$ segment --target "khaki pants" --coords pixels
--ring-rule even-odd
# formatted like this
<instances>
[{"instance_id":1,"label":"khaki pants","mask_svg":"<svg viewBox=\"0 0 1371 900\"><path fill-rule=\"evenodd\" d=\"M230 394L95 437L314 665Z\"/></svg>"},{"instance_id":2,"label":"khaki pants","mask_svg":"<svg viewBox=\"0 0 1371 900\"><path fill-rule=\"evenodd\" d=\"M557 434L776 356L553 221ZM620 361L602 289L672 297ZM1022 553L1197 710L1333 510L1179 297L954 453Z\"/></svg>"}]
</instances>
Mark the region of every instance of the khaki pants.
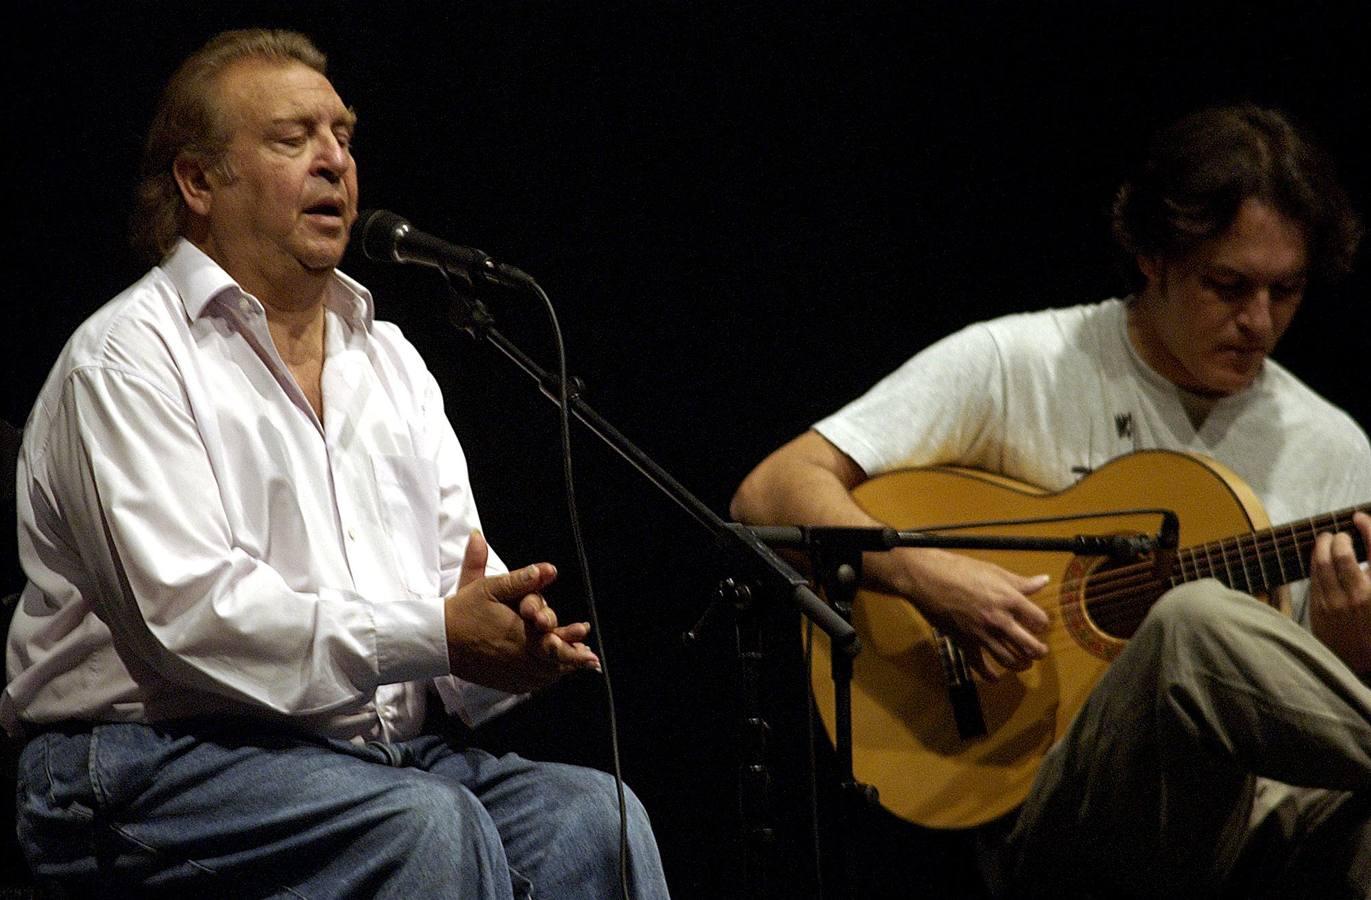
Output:
<instances>
[{"instance_id":1,"label":"khaki pants","mask_svg":"<svg viewBox=\"0 0 1371 900\"><path fill-rule=\"evenodd\" d=\"M1049 753L1013 829L1002 861L1009 896L1038 897L1269 897L1371 898L1371 690L1313 636L1271 608L1213 581L1200 581L1171 591L1155 606L1130 644L1103 677L1061 741Z\"/></svg>"}]
</instances>

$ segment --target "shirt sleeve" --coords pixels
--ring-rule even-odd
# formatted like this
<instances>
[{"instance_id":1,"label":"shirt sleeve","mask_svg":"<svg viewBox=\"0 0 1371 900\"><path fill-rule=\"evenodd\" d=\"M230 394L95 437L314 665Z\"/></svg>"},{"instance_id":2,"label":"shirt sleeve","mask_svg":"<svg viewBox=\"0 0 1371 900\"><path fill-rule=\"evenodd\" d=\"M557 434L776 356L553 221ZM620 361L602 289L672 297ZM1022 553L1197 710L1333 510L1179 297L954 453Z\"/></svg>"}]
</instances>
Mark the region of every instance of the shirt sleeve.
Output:
<instances>
[{"instance_id":1,"label":"shirt sleeve","mask_svg":"<svg viewBox=\"0 0 1371 900\"><path fill-rule=\"evenodd\" d=\"M928 346L843 409L813 425L815 430L853 459L869 477L900 468L941 464L970 459L1000 416L1004 400L1003 369L998 348L989 328L975 324Z\"/></svg>"},{"instance_id":2,"label":"shirt sleeve","mask_svg":"<svg viewBox=\"0 0 1371 900\"><path fill-rule=\"evenodd\" d=\"M481 526L464 452L445 413L440 389L430 375L427 379L424 393L423 416L426 439L432 442L432 454L437 463L439 486L439 556L441 593L445 597L456 591L462 563L471 534ZM469 682L449 674L434 679L434 685L447 713L458 717L471 728L502 713L527 698L528 694L514 694ZM509 569L491 546L485 575L505 574Z\"/></svg>"},{"instance_id":3,"label":"shirt sleeve","mask_svg":"<svg viewBox=\"0 0 1371 900\"><path fill-rule=\"evenodd\" d=\"M139 375L116 369L85 367L69 374L42 447L33 448L27 476L34 553L79 559L79 566L33 567L50 597L75 591L85 597L112 634L134 679L146 668L168 681L289 716L328 712L368 699L378 685L434 676L447 669L441 602L400 597L378 604L344 589L303 590L234 541L202 437L184 401Z\"/></svg>"}]
</instances>

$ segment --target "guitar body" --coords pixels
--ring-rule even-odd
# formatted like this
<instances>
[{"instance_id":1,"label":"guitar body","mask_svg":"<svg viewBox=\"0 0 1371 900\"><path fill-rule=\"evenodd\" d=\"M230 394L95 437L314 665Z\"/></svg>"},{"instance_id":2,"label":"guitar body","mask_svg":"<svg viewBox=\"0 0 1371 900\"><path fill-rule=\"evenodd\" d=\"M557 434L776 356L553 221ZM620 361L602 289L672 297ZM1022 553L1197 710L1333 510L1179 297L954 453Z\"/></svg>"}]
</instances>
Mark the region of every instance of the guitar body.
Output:
<instances>
[{"instance_id":1,"label":"guitar body","mask_svg":"<svg viewBox=\"0 0 1371 900\"><path fill-rule=\"evenodd\" d=\"M995 683L975 682L986 734L963 739L954 720L937 634L906 599L871 591L858 592L851 616L863 647L855 662L852 685L853 768L856 779L877 788L882 805L903 819L930 828L962 828L982 824L1014 809L1026 798L1044 753L1062 734L1126 638L1100 628L1089 604L1092 574L1109 560L1061 553L968 550L968 554L1026 575L1048 572L1053 580L1032 598L1050 615L1049 656L1022 673L1008 672ZM877 477L858 487L852 495L870 515L901 530L988 520L1093 514L1144 507L1172 509L1179 515L1181 548L1269 526L1257 497L1231 471L1204 457L1161 451L1143 451L1114 460L1063 492L1050 493L998 476L960 468L911 469ZM1083 534L1155 534L1161 519L1154 513L970 530L958 534L1065 537ZM816 631L811 679L816 703L831 739L835 724L828 638ZM1153 600L1167 587L1158 581L1150 595Z\"/></svg>"}]
</instances>

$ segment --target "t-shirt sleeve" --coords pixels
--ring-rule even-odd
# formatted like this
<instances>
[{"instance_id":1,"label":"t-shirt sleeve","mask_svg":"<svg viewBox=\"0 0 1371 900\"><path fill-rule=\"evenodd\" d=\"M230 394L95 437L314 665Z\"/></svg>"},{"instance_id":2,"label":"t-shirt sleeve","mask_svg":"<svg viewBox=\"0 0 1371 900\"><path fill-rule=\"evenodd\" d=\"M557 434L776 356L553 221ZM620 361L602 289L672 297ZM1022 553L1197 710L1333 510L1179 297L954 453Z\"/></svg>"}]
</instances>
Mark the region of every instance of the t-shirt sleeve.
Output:
<instances>
[{"instance_id":1,"label":"t-shirt sleeve","mask_svg":"<svg viewBox=\"0 0 1371 900\"><path fill-rule=\"evenodd\" d=\"M1004 395L1003 365L996 342L989 328L982 324L970 326L927 347L844 408L815 424L812 428L854 460L869 477L900 468L941 464L970 458L1002 417Z\"/></svg>"}]
</instances>

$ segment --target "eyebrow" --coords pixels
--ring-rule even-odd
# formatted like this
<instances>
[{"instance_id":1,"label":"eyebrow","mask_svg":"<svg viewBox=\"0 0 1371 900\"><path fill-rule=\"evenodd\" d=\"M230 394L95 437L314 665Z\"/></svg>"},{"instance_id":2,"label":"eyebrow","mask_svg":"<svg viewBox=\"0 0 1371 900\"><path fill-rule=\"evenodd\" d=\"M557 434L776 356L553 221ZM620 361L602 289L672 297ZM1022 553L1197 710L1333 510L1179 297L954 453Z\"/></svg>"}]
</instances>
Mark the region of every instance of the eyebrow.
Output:
<instances>
[{"instance_id":1,"label":"eyebrow","mask_svg":"<svg viewBox=\"0 0 1371 900\"><path fill-rule=\"evenodd\" d=\"M1204 268L1211 273L1231 274L1237 276L1251 278L1250 274L1244 269L1236 265L1223 262L1212 262ZM1305 266L1290 271L1287 276L1291 278L1308 276L1309 267L1307 262Z\"/></svg>"},{"instance_id":2,"label":"eyebrow","mask_svg":"<svg viewBox=\"0 0 1371 900\"><path fill-rule=\"evenodd\" d=\"M273 126L306 124L312 124L317 121L314 116L307 114L300 115L285 115L276 117L270 120L269 124ZM332 118L329 123L332 126L341 125L349 129L355 129L358 122L358 116L354 107L348 106L343 113Z\"/></svg>"}]
</instances>

